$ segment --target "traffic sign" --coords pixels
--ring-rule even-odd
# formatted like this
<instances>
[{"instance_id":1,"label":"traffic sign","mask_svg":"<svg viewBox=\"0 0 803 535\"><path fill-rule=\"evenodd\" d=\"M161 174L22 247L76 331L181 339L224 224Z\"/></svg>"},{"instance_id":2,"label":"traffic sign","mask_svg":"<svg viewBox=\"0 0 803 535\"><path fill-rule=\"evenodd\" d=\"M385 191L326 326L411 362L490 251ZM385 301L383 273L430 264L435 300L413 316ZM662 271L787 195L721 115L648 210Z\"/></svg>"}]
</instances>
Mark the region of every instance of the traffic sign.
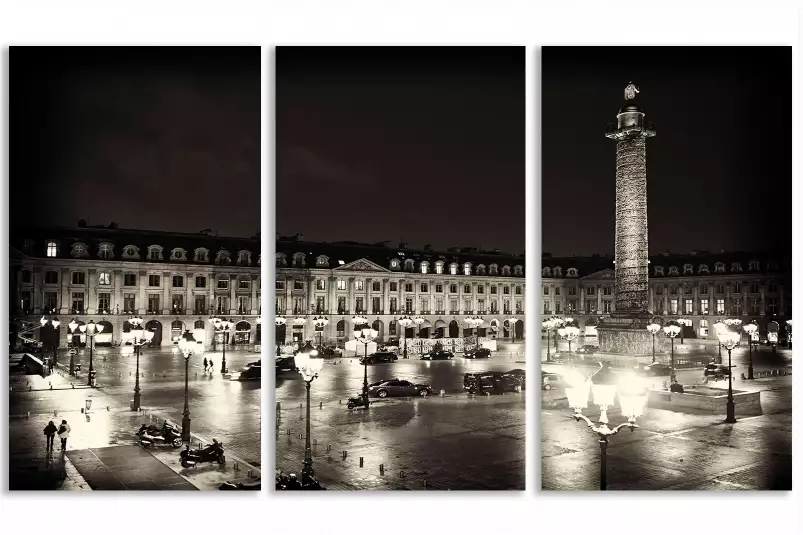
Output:
<instances>
[{"instance_id":1,"label":"traffic sign","mask_svg":"<svg viewBox=\"0 0 803 535\"><path fill-rule=\"evenodd\" d=\"M78 355L76 349L72 348L74 349L70 349L68 354L72 356Z\"/></svg>"}]
</instances>

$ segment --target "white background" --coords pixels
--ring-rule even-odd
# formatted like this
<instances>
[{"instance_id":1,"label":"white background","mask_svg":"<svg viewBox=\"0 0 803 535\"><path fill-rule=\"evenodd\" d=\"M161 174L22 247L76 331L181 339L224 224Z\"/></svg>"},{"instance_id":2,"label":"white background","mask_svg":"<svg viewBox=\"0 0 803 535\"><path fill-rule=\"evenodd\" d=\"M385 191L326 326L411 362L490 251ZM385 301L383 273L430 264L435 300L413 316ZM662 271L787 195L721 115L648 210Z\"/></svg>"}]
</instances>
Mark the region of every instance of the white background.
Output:
<instances>
[{"instance_id":1,"label":"white background","mask_svg":"<svg viewBox=\"0 0 803 535\"><path fill-rule=\"evenodd\" d=\"M763 0L759 9L755 2L731 1L618 2L560 1L560 9L525 1L314 1L272 2L162 0L130 2L36 1L4 3L0 16L0 39L5 46L27 44L198 44L250 44L263 46L263 256L271 259L273 238L273 46L284 44L486 45L526 45L527 137L527 243L528 354L536 354L540 252L540 45L733 45L758 44L793 45L795 90L798 94L800 12L794 3ZM258 532L383 533L532 532L691 533L802 533L801 514L793 509L803 503L799 487L796 493L539 493L540 468L538 418L539 390L531 389L528 394L527 488L526 492L396 493L230 493L178 494L90 493L79 496L56 493L2 494L2 531L14 533L189 533L193 534ZM263 471L270 482L273 453L272 377L266 377L263 392ZM3 54L3 119L8 105L8 49ZM800 380L796 380L795 435L801 436ZM7 178L8 127L4 119L2 167ZM794 176L799 176L799 137L795 135ZM271 280L272 262L263 264L263 280ZM800 132L800 106L794 106L795 132ZM1 304L3 337L7 335L6 306ZM263 310L272 310L272 296L265 292ZM799 246L794 249L795 272L800 270ZM7 226L3 215L3 250L7 250ZM799 461L795 466L795 486L801 486ZM7 488L6 458L3 454L3 488ZM7 445L6 425L1 425L3 448ZM7 304L8 288L2 283L2 302ZM537 373L537 363L530 359L528 373ZM794 287L794 302L800 302L800 286ZM3 206L8 207L8 191L3 187ZM800 460L800 440L795 440L796 458ZM717 95L700 95L704 101ZM796 229L802 221L794 215Z\"/></svg>"}]
</instances>

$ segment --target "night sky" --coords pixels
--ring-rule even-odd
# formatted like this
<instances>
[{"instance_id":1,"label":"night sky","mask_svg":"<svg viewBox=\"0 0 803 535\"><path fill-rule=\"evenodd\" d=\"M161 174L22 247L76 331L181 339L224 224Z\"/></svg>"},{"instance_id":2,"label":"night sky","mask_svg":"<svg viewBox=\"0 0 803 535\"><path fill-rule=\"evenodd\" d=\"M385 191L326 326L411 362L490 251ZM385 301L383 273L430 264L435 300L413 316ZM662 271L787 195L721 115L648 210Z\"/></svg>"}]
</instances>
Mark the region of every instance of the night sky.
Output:
<instances>
[{"instance_id":1,"label":"night sky","mask_svg":"<svg viewBox=\"0 0 803 535\"><path fill-rule=\"evenodd\" d=\"M650 252L705 250L774 250L791 253L792 154L791 123L791 47L620 47L548 47L542 51L542 199L543 251L557 256L613 253L614 237L615 171L615 141L604 138L605 124L616 120L616 114L624 102L623 89L631 81L641 89L635 100L656 127L657 135L647 140L648 211Z\"/></svg>"},{"instance_id":2,"label":"night sky","mask_svg":"<svg viewBox=\"0 0 803 535\"><path fill-rule=\"evenodd\" d=\"M380 242L388 239L394 247L403 238L411 248L431 244L436 250L454 246L471 246L523 253L525 246L525 47L278 47L276 55L277 233L283 236L301 233L307 240Z\"/></svg>"},{"instance_id":3,"label":"night sky","mask_svg":"<svg viewBox=\"0 0 803 535\"><path fill-rule=\"evenodd\" d=\"M80 218L95 226L117 221L120 227L187 232L210 229L226 236L251 237L260 230L261 68L259 47L10 47L10 204L12 224L75 225Z\"/></svg>"}]
</instances>

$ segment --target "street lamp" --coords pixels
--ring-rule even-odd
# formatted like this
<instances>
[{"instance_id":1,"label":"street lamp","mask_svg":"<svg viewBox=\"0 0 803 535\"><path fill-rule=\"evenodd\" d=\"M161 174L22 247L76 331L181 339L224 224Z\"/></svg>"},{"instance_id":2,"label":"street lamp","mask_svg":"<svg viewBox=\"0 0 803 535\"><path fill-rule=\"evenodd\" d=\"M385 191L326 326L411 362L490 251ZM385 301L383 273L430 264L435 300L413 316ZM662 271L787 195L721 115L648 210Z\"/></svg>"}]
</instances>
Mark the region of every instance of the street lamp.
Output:
<instances>
[{"instance_id":1,"label":"street lamp","mask_svg":"<svg viewBox=\"0 0 803 535\"><path fill-rule=\"evenodd\" d=\"M552 317L542 321L542 328L546 331L547 345L547 362L550 362L550 343L551 331L553 323Z\"/></svg>"},{"instance_id":2,"label":"street lamp","mask_svg":"<svg viewBox=\"0 0 803 535\"><path fill-rule=\"evenodd\" d=\"M301 348L306 338L305 333L303 327L306 324L307 318L303 316L298 316L293 319L293 323L298 326L302 326L302 334L301 338L298 342L298 347Z\"/></svg>"},{"instance_id":3,"label":"street lamp","mask_svg":"<svg viewBox=\"0 0 803 535\"><path fill-rule=\"evenodd\" d=\"M742 327L746 334L748 343L749 351L748 379L754 379L754 372L752 356L752 346L753 334L757 331L758 327L755 323L748 323Z\"/></svg>"},{"instance_id":4,"label":"street lamp","mask_svg":"<svg viewBox=\"0 0 803 535\"><path fill-rule=\"evenodd\" d=\"M722 344L719 340L719 333L727 330L727 325L721 320L717 320L713 325L715 332L718 337L718 355L717 364L722 364L722 352L721 354Z\"/></svg>"},{"instance_id":5,"label":"street lamp","mask_svg":"<svg viewBox=\"0 0 803 535\"><path fill-rule=\"evenodd\" d=\"M691 319L683 318L679 318L677 322L681 328L680 333L680 343L683 344L684 342L684 333L683 328L686 327L690 327L694 324L693 323Z\"/></svg>"},{"instance_id":6,"label":"street lamp","mask_svg":"<svg viewBox=\"0 0 803 535\"><path fill-rule=\"evenodd\" d=\"M50 320L46 320L44 316L40 319L40 324L43 329L48 323L52 326L53 332L53 364L54 366L57 362L58 336L56 332L61 322L55 317ZM43 348L44 351L44 345Z\"/></svg>"},{"instance_id":7,"label":"street lamp","mask_svg":"<svg viewBox=\"0 0 803 535\"><path fill-rule=\"evenodd\" d=\"M401 327L404 334L404 343L403 356L406 360L408 358L407 347L407 342L406 329L410 327L413 323L413 319L406 315L398 319L397 322Z\"/></svg>"},{"instance_id":8,"label":"street lamp","mask_svg":"<svg viewBox=\"0 0 803 535\"><path fill-rule=\"evenodd\" d=\"M736 423L735 410L732 387L731 351L739 344L740 338L739 333L723 329L717 333L720 343L728 350L728 367L729 371L728 376L728 393L726 406L727 410L726 423Z\"/></svg>"},{"instance_id":9,"label":"street lamp","mask_svg":"<svg viewBox=\"0 0 803 535\"><path fill-rule=\"evenodd\" d=\"M224 318L212 317L209 321L214 327L216 331L222 333L223 343L223 347L221 369L221 374L227 373L226 358L226 354L225 352L230 333L234 325L234 323Z\"/></svg>"},{"instance_id":10,"label":"street lamp","mask_svg":"<svg viewBox=\"0 0 803 535\"><path fill-rule=\"evenodd\" d=\"M508 321L510 325L511 335L511 342L515 342L515 324L520 320L517 318L512 316L508 318Z\"/></svg>"},{"instance_id":11,"label":"street lamp","mask_svg":"<svg viewBox=\"0 0 803 535\"><path fill-rule=\"evenodd\" d=\"M128 332L123 332L122 337L125 342L129 342L135 350L136 354L136 373L134 393L134 402L132 410L137 411L140 409L140 402L141 398L139 380L140 375L139 370L139 360L141 347L151 341L154 335L153 331L145 330L142 326L143 318L136 316L129 318L128 322L131 326Z\"/></svg>"},{"instance_id":12,"label":"street lamp","mask_svg":"<svg viewBox=\"0 0 803 535\"><path fill-rule=\"evenodd\" d=\"M626 427L632 431L639 427L636 423L636 419L643 414L647 396L645 387L632 375L627 375L618 385L608 365L600 364L600 368L592 377L587 379L575 369L565 376L568 386L565 390L569 404L574 410L573 418L577 421L583 420L591 431L598 435L600 448L600 490L607 490L607 455L608 437L617 434ZM613 406L618 392L622 415L628 418L627 422L620 424L612 429L608 425L609 421L607 414L608 407ZM593 401L600 409L598 425L582 414L582 410L588 406L589 393L593 393Z\"/></svg>"},{"instance_id":13,"label":"street lamp","mask_svg":"<svg viewBox=\"0 0 803 535\"><path fill-rule=\"evenodd\" d=\"M319 345L318 343L319 350L322 346L323 329L329 322L329 318L322 316L317 316L312 319L313 323L316 328L316 331L320 332L319 339Z\"/></svg>"},{"instance_id":14,"label":"street lamp","mask_svg":"<svg viewBox=\"0 0 803 535\"><path fill-rule=\"evenodd\" d=\"M306 342L296 355L295 360L296 367L305 383L306 389L306 412L305 455L302 472L302 487L308 486L314 482L313 478L314 474L311 444L310 389L312 381L317 377L323 366L323 361L320 359L311 358L317 356L318 352L313 348L309 342Z\"/></svg>"},{"instance_id":15,"label":"street lamp","mask_svg":"<svg viewBox=\"0 0 803 535\"><path fill-rule=\"evenodd\" d=\"M280 344L278 338L278 331L279 327L286 325L287 321L285 317L281 316L276 316L275 320L276 328L276 356L280 356L281 352L280 351Z\"/></svg>"},{"instance_id":16,"label":"street lamp","mask_svg":"<svg viewBox=\"0 0 803 535\"><path fill-rule=\"evenodd\" d=\"M76 320L77 319L72 319L68 325L69 332L73 337L78 329L79 325ZM75 365L74 361L75 353L72 351L70 351L70 361L69 374L73 377L75 374Z\"/></svg>"},{"instance_id":17,"label":"street lamp","mask_svg":"<svg viewBox=\"0 0 803 535\"><path fill-rule=\"evenodd\" d=\"M367 352L368 344L372 342L378 335L378 332L372 328L367 326L367 320L366 323L360 324L355 324L354 329L354 335L355 341L364 344L365 348L365 358L363 362L364 368L364 379L362 396L364 405L367 409L369 405L368 394L367 371L367 363L368 365Z\"/></svg>"},{"instance_id":18,"label":"street lamp","mask_svg":"<svg viewBox=\"0 0 803 535\"><path fill-rule=\"evenodd\" d=\"M572 341L576 339L579 335L579 328L573 325L568 325L564 326L561 326L557 331L559 335L563 338L568 341L569 351L569 358L571 362L573 359L573 355L571 351L571 345Z\"/></svg>"},{"instance_id":19,"label":"street lamp","mask_svg":"<svg viewBox=\"0 0 803 535\"><path fill-rule=\"evenodd\" d=\"M572 317L562 318L558 316L553 316L551 319L552 324L554 340L554 350L557 355L558 351L558 342L559 338L558 329L563 326L572 323L573 321Z\"/></svg>"},{"instance_id":20,"label":"street lamp","mask_svg":"<svg viewBox=\"0 0 803 535\"><path fill-rule=\"evenodd\" d=\"M201 355L204 351L204 347L202 341L197 341L189 330L186 330L184 334L179 338L178 343L179 348L183 355L185 360L185 382L184 405L182 424L182 441L186 443L190 442L190 427L191 421L188 400L188 368L189 360L192 355Z\"/></svg>"},{"instance_id":21,"label":"street lamp","mask_svg":"<svg viewBox=\"0 0 803 535\"><path fill-rule=\"evenodd\" d=\"M485 322L481 316L469 316L464 320L467 325L474 330L476 330L475 334L476 338L477 350L480 346L478 328Z\"/></svg>"},{"instance_id":22,"label":"street lamp","mask_svg":"<svg viewBox=\"0 0 803 535\"><path fill-rule=\"evenodd\" d=\"M787 341L788 346L791 350L792 344L792 319L790 319L786 321Z\"/></svg>"},{"instance_id":23,"label":"street lamp","mask_svg":"<svg viewBox=\"0 0 803 535\"><path fill-rule=\"evenodd\" d=\"M671 357L670 380L670 386L676 382L675 364L674 357L674 340L681 330L680 326L676 322L672 321L662 328L666 336L670 338L671 344Z\"/></svg>"},{"instance_id":24,"label":"street lamp","mask_svg":"<svg viewBox=\"0 0 803 535\"><path fill-rule=\"evenodd\" d=\"M655 352L655 335L661 330L661 326L654 321L647 325L647 330L651 333L652 337L652 363L656 363Z\"/></svg>"},{"instance_id":25,"label":"street lamp","mask_svg":"<svg viewBox=\"0 0 803 535\"><path fill-rule=\"evenodd\" d=\"M95 375L93 364L93 353L94 339L96 335L101 333L104 329L103 324L96 324L93 319L87 324L83 324L79 326L79 330L84 333L89 337L90 353L90 359L88 377L88 385L93 386Z\"/></svg>"}]
</instances>

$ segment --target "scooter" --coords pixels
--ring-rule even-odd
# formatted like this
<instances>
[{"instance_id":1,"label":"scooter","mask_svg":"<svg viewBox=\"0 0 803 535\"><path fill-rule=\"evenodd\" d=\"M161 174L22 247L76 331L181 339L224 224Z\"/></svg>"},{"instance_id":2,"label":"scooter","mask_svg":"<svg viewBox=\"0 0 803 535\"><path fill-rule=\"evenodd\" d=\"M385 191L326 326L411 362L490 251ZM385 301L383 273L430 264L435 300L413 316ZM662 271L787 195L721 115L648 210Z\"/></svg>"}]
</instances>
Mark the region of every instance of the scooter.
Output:
<instances>
[{"instance_id":1,"label":"scooter","mask_svg":"<svg viewBox=\"0 0 803 535\"><path fill-rule=\"evenodd\" d=\"M257 480L249 483L232 483L228 481L220 485L219 490L261 490L261 480Z\"/></svg>"},{"instance_id":2,"label":"scooter","mask_svg":"<svg viewBox=\"0 0 803 535\"><path fill-rule=\"evenodd\" d=\"M309 476L307 481L302 482L298 480L298 476L294 473L287 475L280 473L276 479L276 490L327 490L314 477Z\"/></svg>"},{"instance_id":3,"label":"scooter","mask_svg":"<svg viewBox=\"0 0 803 535\"><path fill-rule=\"evenodd\" d=\"M368 408L370 404L368 397L363 397L362 395L358 395L349 398L347 404L347 409L351 410L357 407L364 407Z\"/></svg>"},{"instance_id":4,"label":"scooter","mask_svg":"<svg viewBox=\"0 0 803 535\"><path fill-rule=\"evenodd\" d=\"M216 462L221 465L225 463L225 459L224 450L221 443L213 438L213 443L202 449L190 449L189 443L186 447L180 454L181 466L187 468L194 466L198 463L211 462Z\"/></svg>"},{"instance_id":5,"label":"scooter","mask_svg":"<svg viewBox=\"0 0 803 535\"><path fill-rule=\"evenodd\" d=\"M169 444L176 448L182 446L182 440L177 426L171 423L165 422L161 429L154 426L149 426L143 423L136 434L140 437L140 443L144 448L152 445L158 445Z\"/></svg>"}]
</instances>

